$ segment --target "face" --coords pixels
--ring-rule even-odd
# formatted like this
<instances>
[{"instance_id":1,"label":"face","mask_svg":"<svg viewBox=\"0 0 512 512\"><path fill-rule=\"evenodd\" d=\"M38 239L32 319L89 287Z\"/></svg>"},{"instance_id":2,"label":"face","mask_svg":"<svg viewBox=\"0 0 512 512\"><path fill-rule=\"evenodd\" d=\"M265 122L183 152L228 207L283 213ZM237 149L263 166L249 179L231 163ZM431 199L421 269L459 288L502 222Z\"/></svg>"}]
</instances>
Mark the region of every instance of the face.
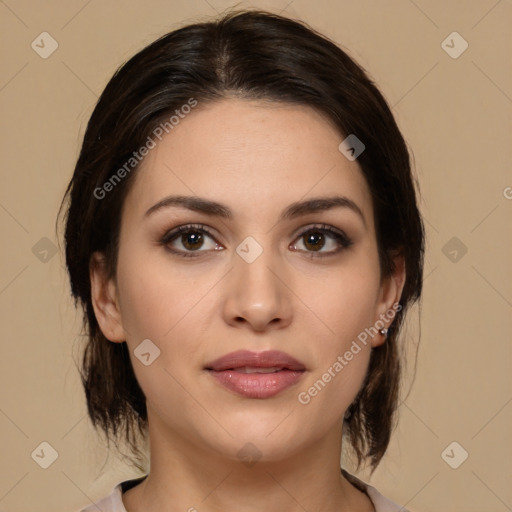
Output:
<instances>
[{"instance_id":1,"label":"face","mask_svg":"<svg viewBox=\"0 0 512 512\"><path fill-rule=\"evenodd\" d=\"M363 383L372 347L386 341L376 330L391 323L389 312L399 299L404 275L381 276L370 192L357 161L350 161L337 149L344 137L322 116L311 108L242 100L227 100L197 107L150 152L138 172L123 206L116 277L110 280L93 264L91 274L95 311L104 335L113 342L127 342L137 379L146 396L150 426L172 439L188 441L192 446L235 459L247 441L255 444L264 459L278 459L316 444L328 436L341 437L342 417ZM223 205L214 212L175 203L169 196L191 196ZM252 359L232 359L226 364L235 370L213 371L215 359L240 350L251 352ZM320 210L309 200L341 198ZM278 358L260 359L268 351L282 351ZM287 356L300 364L293 369Z\"/></svg>"}]
</instances>

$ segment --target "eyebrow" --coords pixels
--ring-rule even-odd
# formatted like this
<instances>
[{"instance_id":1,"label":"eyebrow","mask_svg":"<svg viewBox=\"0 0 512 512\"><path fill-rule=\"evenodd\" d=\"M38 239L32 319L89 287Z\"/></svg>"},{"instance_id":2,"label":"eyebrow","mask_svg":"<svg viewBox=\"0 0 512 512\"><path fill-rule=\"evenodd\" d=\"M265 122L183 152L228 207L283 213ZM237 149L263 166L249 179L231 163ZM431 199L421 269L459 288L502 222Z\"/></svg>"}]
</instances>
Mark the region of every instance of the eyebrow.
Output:
<instances>
[{"instance_id":1,"label":"eyebrow","mask_svg":"<svg viewBox=\"0 0 512 512\"><path fill-rule=\"evenodd\" d=\"M228 207L218 202L195 196L170 195L164 198L149 208L145 213L145 217L149 217L154 213L162 209L172 207L180 207L208 215L230 220L234 217L232 210ZM313 198L308 200L295 202L289 205L280 215L279 220L291 220L309 214L341 207L350 209L360 217L366 227L366 220L362 211L358 205L352 200L344 196L329 196Z\"/></svg>"}]
</instances>

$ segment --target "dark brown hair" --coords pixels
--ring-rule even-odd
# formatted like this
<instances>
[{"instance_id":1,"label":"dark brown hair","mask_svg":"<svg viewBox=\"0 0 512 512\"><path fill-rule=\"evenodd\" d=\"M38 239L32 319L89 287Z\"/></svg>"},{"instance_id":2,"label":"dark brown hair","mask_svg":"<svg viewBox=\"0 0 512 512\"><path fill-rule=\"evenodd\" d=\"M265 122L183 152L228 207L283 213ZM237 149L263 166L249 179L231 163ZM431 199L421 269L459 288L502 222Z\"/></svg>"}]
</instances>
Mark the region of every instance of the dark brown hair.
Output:
<instances>
[{"instance_id":1,"label":"dark brown hair","mask_svg":"<svg viewBox=\"0 0 512 512\"><path fill-rule=\"evenodd\" d=\"M69 199L65 221L65 250L72 294L83 308L87 340L80 369L91 422L117 443L123 437L130 447L138 468L142 458L136 438L147 435L147 415L145 398L133 371L126 343L110 343L100 331L91 302L89 263L93 251L104 252L110 276L115 276L119 228L123 203L138 166L114 182L115 175L147 141L157 127L192 99L200 104L232 97L267 100L309 106L324 114L339 130L341 139L353 133L365 144L365 151L357 158L372 195L381 271L384 276L393 272L393 254L402 253L405 262L406 280L400 302L402 309L396 314L387 342L373 349L365 382L344 420L344 437L349 440L359 465L368 460L374 470L386 451L395 421L401 372L401 358L398 346L398 335L407 309L421 295L424 241L423 225L418 209L408 150L388 105L365 71L334 43L300 22L262 11L244 11L227 14L214 21L190 25L167 34L140 51L116 72L105 88L90 118L74 173L63 200ZM109 179L112 184L106 197L99 197L98 191Z\"/></svg>"}]
</instances>

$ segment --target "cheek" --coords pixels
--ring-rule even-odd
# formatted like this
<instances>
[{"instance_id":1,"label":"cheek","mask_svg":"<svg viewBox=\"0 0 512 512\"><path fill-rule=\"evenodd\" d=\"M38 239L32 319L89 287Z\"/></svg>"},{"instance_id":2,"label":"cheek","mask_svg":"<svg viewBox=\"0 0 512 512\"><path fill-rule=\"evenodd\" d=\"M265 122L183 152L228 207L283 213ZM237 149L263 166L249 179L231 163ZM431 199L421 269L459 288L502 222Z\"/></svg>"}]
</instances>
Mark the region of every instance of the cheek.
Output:
<instances>
[{"instance_id":1,"label":"cheek","mask_svg":"<svg viewBox=\"0 0 512 512\"><path fill-rule=\"evenodd\" d=\"M371 350L371 337L369 333L375 322L380 288L380 275L378 261L373 251L368 251L364 254L359 254L334 272L330 270L328 279L324 278L317 279L314 294L304 295L312 283L303 282L302 296L309 297L307 304L316 317L312 321L316 331L314 356L315 362L311 375L299 391L298 402L311 411L313 417L329 419L327 423L336 421L352 402L362 385L367 371Z\"/></svg>"},{"instance_id":2,"label":"cheek","mask_svg":"<svg viewBox=\"0 0 512 512\"><path fill-rule=\"evenodd\" d=\"M132 343L136 343L138 339L151 338L162 341L170 337L187 319L206 292L208 287L208 279L197 279L189 273L181 271L179 266L173 265L171 260L160 254L153 254L149 251L138 253L134 251L127 255L119 258L117 273L123 323L129 339Z\"/></svg>"},{"instance_id":3,"label":"cheek","mask_svg":"<svg viewBox=\"0 0 512 512\"><path fill-rule=\"evenodd\" d=\"M324 275L320 275L313 279L299 279L300 289L298 295L305 298L304 302L312 314L313 323L317 326L318 334L324 338L325 344L329 351L340 351L363 331L373 325L376 319L378 301L380 290L380 271L375 257L369 252L367 256L354 255L350 261L336 269L331 269Z\"/></svg>"},{"instance_id":4,"label":"cheek","mask_svg":"<svg viewBox=\"0 0 512 512\"><path fill-rule=\"evenodd\" d=\"M134 253L132 258L118 261L118 277L122 319L126 334L126 339L135 376L148 401L148 405L159 410L164 417L169 406L173 410L182 410L187 407L187 394L182 387L184 362L195 361L198 346L194 344L190 329L194 313L194 307L205 292L191 285L190 279L168 270L164 273L155 261L145 258L145 265L137 265ZM141 355L149 352L150 356L145 358Z\"/></svg>"},{"instance_id":5,"label":"cheek","mask_svg":"<svg viewBox=\"0 0 512 512\"><path fill-rule=\"evenodd\" d=\"M168 390L167 396L175 396L178 400L183 394L177 382L170 375L182 382L185 361L190 371L190 363L199 365L202 354L200 353L201 337L198 333L198 325L206 315L210 297L208 293L213 284L218 280L200 270L195 273L183 271L183 266L173 265L169 258L155 252L138 252L136 248L131 251L120 251L117 272L122 320L135 374L148 399L154 393L161 394L163 388ZM148 338L156 347L155 352L159 355L149 366L145 366L137 357L139 345Z\"/></svg>"},{"instance_id":6,"label":"cheek","mask_svg":"<svg viewBox=\"0 0 512 512\"><path fill-rule=\"evenodd\" d=\"M315 364L311 379L316 381L320 379L330 388L325 397L332 394L340 398L346 407L355 396L364 378L367 369L371 348L370 340L366 330L373 326L374 298L370 289L364 294L365 289L359 288L353 294L331 294L332 302L325 300L324 320L330 330L324 329L325 335L316 337L315 350ZM339 402L340 408L343 403Z\"/></svg>"},{"instance_id":7,"label":"cheek","mask_svg":"<svg viewBox=\"0 0 512 512\"><path fill-rule=\"evenodd\" d=\"M338 301L336 305L326 303L325 316L334 335L329 331L327 335L315 337L315 364L308 378L297 392L297 400L310 419L311 434L323 431L326 425L333 425L341 421L344 413L357 395L363 384L367 372L371 351L371 345L364 330L372 325L374 301L369 289L365 294L360 287L355 293L346 295L333 294L332 298Z\"/></svg>"}]
</instances>

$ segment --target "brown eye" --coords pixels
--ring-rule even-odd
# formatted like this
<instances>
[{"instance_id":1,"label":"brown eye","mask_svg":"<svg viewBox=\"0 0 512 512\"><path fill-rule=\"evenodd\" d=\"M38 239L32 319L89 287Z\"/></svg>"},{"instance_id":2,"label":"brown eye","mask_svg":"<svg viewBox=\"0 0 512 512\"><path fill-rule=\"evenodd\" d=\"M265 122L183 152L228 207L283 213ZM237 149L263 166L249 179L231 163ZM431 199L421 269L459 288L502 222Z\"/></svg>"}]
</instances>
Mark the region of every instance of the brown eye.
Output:
<instances>
[{"instance_id":1,"label":"brown eye","mask_svg":"<svg viewBox=\"0 0 512 512\"><path fill-rule=\"evenodd\" d=\"M304 244L307 248L311 250L316 251L320 250L325 244L325 234L318 232L311 232L307 235L303 235L304 239Z\"/></svg>"},{"instance_id":2,"label":"brown eye","mask_svg":"<svg viewBox=\"0 0 512 512\"><path fill-rule=\"evenodd\" d=\"M322 224L320 227L310 227L299 235L298 240L301 240L305 249L301 249L297 244L293 245L293 249L307 252L312 257L317 257L332 256L349 247L353 244L346 234L331 227ZM324 247L329 248L323 252Z\"/></svg>"},{"instance_id":3,"label":"brown eye","mask_svg":"<svg viewBox=\"0 0 512 512\"><path fill-rule=\"evenodd\" d=\"M222 248L216 241L211 233L203 227L191 225L185 225L177 228L165 234L160 243L168 250L173 253L186 257L190 257L199 256L203 253L213 250L219 250ZM209 248L207 243L210 239L211 242ZM206 249L204 248L206 244Z\"/></svg>"},{"instance_id":4,"label":"brown eye","mask_svg":"<svg viewBox=\"0 0 512 512\"><path fill-rule=\"evenodd\" d=\"M184 247L189 250L195 250L201 247L204 242L204 238L202 234L196 231L189 231L181 234L181 242Z\"/></svg>"}]
</instances>

